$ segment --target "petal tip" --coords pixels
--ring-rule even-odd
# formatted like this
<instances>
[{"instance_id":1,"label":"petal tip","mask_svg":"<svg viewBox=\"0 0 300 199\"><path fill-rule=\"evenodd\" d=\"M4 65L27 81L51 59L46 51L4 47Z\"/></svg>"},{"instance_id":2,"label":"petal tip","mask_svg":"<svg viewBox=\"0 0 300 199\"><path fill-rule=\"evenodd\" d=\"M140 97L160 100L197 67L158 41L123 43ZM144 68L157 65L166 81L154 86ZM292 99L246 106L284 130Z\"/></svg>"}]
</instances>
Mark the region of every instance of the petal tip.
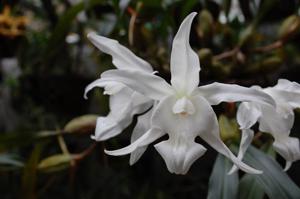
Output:
<instances>
[{"instance_id":1,"label":"petal tip","mask_svg":"<svg viewBox=\"0 0 300 199\"><path fill-rule=\"evenodd\" d=\"M93 37L97 35L94 31L92 31L87 34L87 38L90 39Z\"/></svg>"}]
</instances>

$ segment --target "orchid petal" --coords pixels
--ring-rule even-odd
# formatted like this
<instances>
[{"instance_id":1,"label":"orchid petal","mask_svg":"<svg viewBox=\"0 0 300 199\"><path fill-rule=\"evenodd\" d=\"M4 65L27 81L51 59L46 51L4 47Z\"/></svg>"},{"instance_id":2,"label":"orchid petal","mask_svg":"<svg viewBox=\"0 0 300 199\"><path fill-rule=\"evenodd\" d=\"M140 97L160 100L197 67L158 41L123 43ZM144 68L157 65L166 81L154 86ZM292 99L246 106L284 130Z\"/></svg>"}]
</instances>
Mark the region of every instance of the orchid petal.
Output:
<instances>
[{"instance_id":1,"label":"orchid petal","mask_svg":"<svg viewBox=\"0 0 300 199\"><path fill-rule=\"evenodd\" d=\"M250 145L253 139L254 135L254 131L250 129L243 129L242 131L242 135L240 144L239 148L238 157L236 157L240 160L242 160L246 151ZM231 169L228 173L229 174L231 174L237 171L238 169L236 165L233 165Z\"/></svg>"},{"instance_id":2,"label":"orchid petal","mask_svg":"<svg viewBox=\"0 0 300 199\"><path fill-rule=\"evenodd\" d=\"M123 85L123 84L113 81L105 81L102 79L96 79L96 80L90 83L85 89L84 94L84 98L87 99L87 93L91 91L93 88L98 87L104 88L104 94L112 95L117 93L126 86Z\"/></svg>"},{"instance_id":3,"label":"orchid petal","mask_svg":"<svg viewBox=\"0 0 300 199\"><path fill-rule=\"evenodd\" d=\"M297 108L300 107L300 92L296 92L284 90L280 90L271 88L267 88L263 90L270 95L280 103L287 103L293 107L293 108Z\"/></svg>"},{"instance_id":4,"label":"orchid petal","mask_svg":"<svg viewBox=\"0 0 300 199\"><path fill-rule=\"evenodd\" d=\"M259 90L254 88L248 88L236 85L237 84L228 84L218 83L216 82L211 84L203 86L200 87L196 90L195 95L200 95L204 97L210 104L211 105L216 105L222 102L227 102L248 101L253 101L271 105L275 106L275 102L274 101L270 96Z\"/></svg>"},{"instance_id":5,"label":"orchid petal","mask_svg":"<svg viewBox=\"0 0 300 199\"><path fill-rule=\"evenodd\" d=\"M288 104L294 108L296 108L300 107L300 84L283 79L279 79L277 84L273 87L269 87L264 89L264 91L270 95L280 104Z\"/></svg>"},{"instance_id":6,"label":"orchid petal","mask_svg":"<svg viewBox=\"0 0 300 199\"><path fill-rule=\"evenodd\" d=\"M288 136L291 129L293 125L294 119L294 113L291 113L291 114L284 117L280 114L273 108L269 106L261 105L262 116L259 121L259 130L263 132L267 132L272 134L275 137L273 138L280 137L284 134L286 136Z\"/></svg>"},{"instance_id":7,"label":"orchid petal","mask_svg":"<svg viewBox=\"0 0 300 199\"><path fill-rule=\"evenodd\" d=\"M255 105L254 103L248 102L244 102L239 105L237 113L237 121L240 126L240 129L247 129L253 126L259 119L262 113L261 112L260 107Z\"/></svg>"},{"instance_id":8,"label":"orchid petal","mask_svg":"<svg viewBox=\"0 0 300 199\"><path fill-rule=\"evenodd\" d=\"M180 26L178 31L173 41L171 56L171 84L175 87L177 91L186 91L189 93L198 86L199 82L199 78L200 64L198 55L194 52L189 43L189 38L191 27L192 22L197 13L193 12L186 17Z\"/></svg>"},{"instance_id":9,"label":"orchid petal","mask_svg":"<svg viewBox=\"0 0 300 199\"><path fill-rule=\"evenodd\" d=\"M287 161L286 166L284 170L288 170L291 165L292 162L298 160L300 160L300 149L299 140L300 139L291 137L285 136L280 137L282 138L275 138L275 140L273 144L274 149Z\"/></svg>"},{"instance_id":10,"label":"orchid petal","mask_svg":"<svg viewBox=\"0 0 300 199\"><path fill-rule=\"evenodd\" d=\"M200 97L198 98L199 102L198 107L202 112L205 112L206 117L204 117L206 122L204 123L206 128L205 128L201 131L199 136L217 151L230 159L237 167L246 172L254 174L259 174L263 172L258 170L257 170L247 165L238 159L223 142L220 137L219 130L218 122L215 114L213 110L206 100L204 98Z\"/></svg>"},{"instance_id":11,"label":"orchid petal","mask_svg":"<svg viewBox=\"0 0 300 199\"><path fill-rule=\"evenodd\" d=\"M89 39L97 48L105 53L110 54L112 57L112 61L115 66L119 69L129 69L138 70L151 73L153 70L150 64L142 59L133 54L131 51L119 43L118 41L101 36L93 32L92 32L87 35Z\"/></svg>"},{"instance_id":12,"label":"orchid petal","mask_svg":"<svg viewBox=\"0 0 300 199\"><path fill-rule=\"evenodd\" d=\"M176 147L176 140L172 140L172 138L169 139L169 140L161 142L155 145L156 150L158 151L165 161L166 164L168 169L171 173L180 174L186 174L193 163L206 152L206 148L201 145L196 143L192 140L181 140L183 141L177 144L181 144L180 145Z\"/></svg>"},{"instance_id":13,"label":"orchid petal","mask_svg":"<svg viewBox=\"0 0 300 199\"><path fill-rule=\"evenodd\" d=\"M160 129L156 128L151 128L143 135L134 142L129 145L126 147L116 150L105 150L105 153L109 155L118 156L125 155L131 153L140 147L143 147L148 145L164 135L164 134Z\"/></svg>"},{"instance_id":14,"label":"orchid petal","mask_svg":"<svg viewBox=\"0 0 300 199\"><path fill-rule=\"evenodd\" d=\"M91 137L98 141L106 140L119 134L128 126L129 126L133 119L133 116L136 114L142 113L151 107L153 102L150 100L126 87L114 95L110 96L110 113L105 117L99 117L96 124L95 135Z\"/></svg>"},{"instance_id":15,"label":"orchid petal","mask_svg":"<svg viewBox=\"0 0 300 199\"><path fill-rule=\"evenodd\" d=\"M98 117L97 119L95 131L95 135L92 135L91 138L97 141L103 141L120 134L127 124L131 122L129 121L119 121L121 122L116 121L116 119L110 115L109 115L105 117Z\"/></svg>"},{"instance_id":16,"label":"orchid petal","mask_svg":"<svg viewBox=\"0 0 300 199\"><path fill-rule=\"evenodd\" d=\"M292 91L296 91L300 92L300 84L296 82L292 82L286 79L279 79L277 85L276 85L272 88L283 90Z\"/></svg>"},{"instance_id":17,"label":"orchid petal","mask_svg":"<svg viewBox=\"0 0 300 199\"><path fill-rule=\"evenodd\" d=\"M138 120L136 125L132 133L131 138L131 143L132 143L145 134L150 128L151 127L150 124L152 113L152 109L146 113L145 114L138 117ZM138 161L142 155L146 150L147 148L147 144L146 146L137 148L137 149L133 151L130 155L130 165L132 165Z\"/></svg>"},{"instance_id":18,"label":"orchid petal","mask_svg":"<svg viewBox=\"0 0 300 199\"><path fill-rule=\"evenodd\" d=\"M162 78L158 76L155 75L142 72L129 70L110 70L103 73L102 72L101 78L105 81L113 81L122 83L129 87L133 90L138 92L150 98L150 99L159 100L166 96L166 95L170 95L173 94L173 90L169 84Z\"/></svg>"}]
</instances>

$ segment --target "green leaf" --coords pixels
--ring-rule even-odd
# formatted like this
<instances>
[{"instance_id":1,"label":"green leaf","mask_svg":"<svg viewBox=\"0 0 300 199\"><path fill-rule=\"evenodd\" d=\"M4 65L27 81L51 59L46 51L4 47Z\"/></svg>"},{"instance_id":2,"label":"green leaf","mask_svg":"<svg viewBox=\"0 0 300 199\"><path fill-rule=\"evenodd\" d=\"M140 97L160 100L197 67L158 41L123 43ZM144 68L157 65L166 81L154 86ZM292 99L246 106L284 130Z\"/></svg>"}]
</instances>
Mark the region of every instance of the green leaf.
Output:
<instances>
[{"instance_id":1,"label":"green leaf","mask_svg":"<svg viewBox=\"0 0 300 199\"><path fill-rule=\"evenodd\" d=\"M209 181L208 199L233 199L237 198L238 190L238 173L236 172L231 175L227 174L231 167L232 167L232 163L226 158L223 155L219 154L214 164L213 170L211 175Z\"/></svg>"},{"instance_id":2,"label":"green leaf","mask_svg":"<svg viewBox=\"0 0 300 199\"><path fill-rule=\"evenodd\" d=\"M38 165L38 169L42 171L49 172L53 172L61 170L66 168L69 167L70 163L72 159L72 156L69 154L57 154L52 156L51 156L42 160Z\"/></svg>"},{"instance_id":3,"label":"green leaf","mask_svg":"<svg viewBox=\"0 0 300 199\"><path fill-rule=\"evenodd\" d=\"M239 199L263 199L264 195L264 191L263 189L257 181L254 175L247 174L246 173L240 181L239 186Z\"/></svg>"},{"instance_id":4,"label":"green leaf","mask_svg":"<svg viewBox=\"0 0 300 199\"><path fill-rule=\"evenodd\" d=\"M253 147L249 147L245 156L243 160L248 164L254 167L254 168L262 170L264 174L256 175L252 175L258 183L263 189L270 199L289 199L300 198L300 190L297 186L289 177L283 170L281 166L274 160L268 155Z\"/></svg>"},{"instance_id":5,"label":"green leaf","mask_svg":"<svg viewBox=\"0 0 300 199\"><path fill-rule=\"evenodd\" d=\"M23 167L24 166L23 162L19 161L17 158L10 154L0 154L0 164L2 167L3 165L6 166Z\"/></svg>"}]
</instances>

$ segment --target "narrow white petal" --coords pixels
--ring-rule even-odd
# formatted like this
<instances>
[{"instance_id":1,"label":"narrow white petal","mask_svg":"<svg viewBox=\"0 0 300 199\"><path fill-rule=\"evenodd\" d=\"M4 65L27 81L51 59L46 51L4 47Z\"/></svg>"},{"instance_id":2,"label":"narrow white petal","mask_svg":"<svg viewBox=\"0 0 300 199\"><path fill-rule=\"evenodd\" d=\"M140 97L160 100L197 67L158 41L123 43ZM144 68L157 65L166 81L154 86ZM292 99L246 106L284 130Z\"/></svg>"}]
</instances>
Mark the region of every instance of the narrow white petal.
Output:
<instances>
[{"instance_id":1,"label":"narrow white petal","mask_svg":"<svg viewBox=\"0 0 300 199\"><path fill-rule=\"evenodd\" d=\"M286 161L286 165L285 166L284 171L288 171L290 167L291 167L293 162L291 161Z\"/></svg>"},{"instance_id":2,"label":"narrow white petal","mask_svg":"<svg viewBox=\"0 0 300 199\"><path fill-rule=\"evenodd\" d=\"M92 32L88 34L88 36L89 40L100 50L112 56L112 61L115 66L119 69L125 69L138 70L147 72L151 73L153 70L150 64L142 59L133 54L131 51L119 43L118 41L101 36L93 32Z\"/></svg>"},{"instance_id":3,"label":"narrow white petal","mask_svg":"<svg viewBox=\"0 0 300 199\"><path fill-rule=\"evenodd\" d=\"M246 172L254 174L259 174L263 172L258 170L257 170L247 165L238 159L223 142L220 137L219 130L218 122L215 114L211 107L206 100L200 97L197 99L201 102L198 106L200 110L202 110L203 115L201 116L206 118L205 121L205 127L207 127L200 132L200 137L204 140L212 147L217 151L230 159L237 167ZM203 106L199 107L199 105L201 104Z\"/></svg>"},{"instance_id":4,"label":"narrow white petal","mask_svg":"<svg viewBox=\"0 0 300 199\"><path fill-rule=\"evenodd\" d=\"M254 125L259 119L262 113L261 114L260 106L253 102L244 102L240 104L237 111L237 121L240 126L240 129L248 129Z\"/></svg>"},{"instance_id":5,"label":"narrow white petal","mask_svg":"<svg viewBox=\"0 0 300 199\"><path fill-rule=\"evenodd\" d=\"M243 129L242 131L242 135L239 148L238 157L239 160L242 160L246 151L250 145L253 139L254 135L254 131L250 129ZM231 174L237 171L238 169L239 168L235 165L233 165L233 166L229 172L228 174Z\"/></svg>"},{"instance_id":6,"label":"narrow white petal","mask_svg":"<svg viewBox=\"0 0 300 199\"><path fill-rule=\"evenodd\" d=\"M164 134L161 130L156 128L153 128L147 131L147 132L134 142L132 143L128 146L121 149L115 150L109 151L111 150L105 150L105 154L106 153L109 155L118 156L125 155L131 153L137 149L137 148L146 146L154 141L164 135Z\"/></svg>"},{"instance_id":7,"label":"narrow white petal","mask_svg":"<svg viewBox=\"0 0 300 199\"><path fill-rule=\"evenodd\" d=\"M169 95L173 94L173 90L169 84L162 78L160 77L155 75L142 72L129 70L109 70L103 73L102 72L101 78L105 81L113 81L122 83L131 88L131 89L140 93L151 99L158 100L160 100L166 96Z\"/></svg>"},{"instance_id":8,"label":"narrow white petal","mask_svg":"<svg viewBox=\"0 0 300 199\"><path fill-rule=\"evenodd\" d=\"M142 136L149 130L151 126L150 125L152 113L152 109L146 113L145 114L138 117L138 120L136 125L131 136L131 143L132 143ZM137 148L137 149L130 154L130 165L132 165L137 162L142 155L146 150L147 148L147 144L146 146Z\"/></svg>"},{"instance_id":9,"label":"narrow white petal","mask_svg":"<svg viewBox=\"0 0 300 199\"><path fill-rule=\"evenodd\" d=\"M98 87L104 88L104 94L112 95L115 94L125 87L124 85L118 82L110 81L105 81L102 79L96 79L96 80L90 83L85 89L84 94L84 98L87 99L87 93L90 92L93 88Z\"/></svg>"},{"instance_id":10,"label":"narrow white petal","mask_svg":"<svg viewBox=\"0 0 300 199\"><path fill-rule=\"evenodd\" d=\"M247 101L251 101L258 102L275 106L275 103L273 99L267 94L255 88L248 88L240 86L233 84L228 84L218 83L216 82L211 84L199 87L195 92L194 94L196 95L200 95L207 99L207 100L210 104L211 105L216 105L222 102L228 102Z\"/></svg>"},{"instance_id":11,"label":"narrow white petal","mask_svg":"<svg viewBox=\"0 0 300 199\"><path fill-rule=\"evenodd\" d=\"M286 166L284 170L288 170L291 165L291 162L293 162L297 160L300 160L300 149L299 140L300 139L291 137L284 136L280 138L275 138L275 140L273 144L274 149L287 161Z\"/></svg>"},{"instance_id":12,"label":"narrow white petal","mask_svg":"<svg viewBox=\"0 0 300 199\"><path fill-rule=\"evenodd\" d=\"M171 77L172 75L171 84L175 87L177 91L186 91L189 93L197 87L199 83L199 76L200 66L199 59L198 55L194 52L189 43L189 38L191 27L192 22L197 13L193 12L186 17L180 26L178 31L173 41L171 56Z\"/></svg>"}]
</instances>

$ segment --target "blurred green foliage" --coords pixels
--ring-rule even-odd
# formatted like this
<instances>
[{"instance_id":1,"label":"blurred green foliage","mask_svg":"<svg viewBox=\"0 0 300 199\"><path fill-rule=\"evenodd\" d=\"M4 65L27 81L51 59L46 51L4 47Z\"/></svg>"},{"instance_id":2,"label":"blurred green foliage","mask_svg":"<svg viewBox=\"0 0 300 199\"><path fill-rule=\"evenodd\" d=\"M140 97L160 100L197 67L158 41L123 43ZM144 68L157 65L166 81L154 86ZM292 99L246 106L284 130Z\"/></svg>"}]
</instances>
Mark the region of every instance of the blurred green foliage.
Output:
<instances>
[{"instance_id":1,"label":"blurred green foliage","mask_svg":"<svg viewBox=\"0 0 300 199\"><path fill-rule=\"evenodd\" d=\"M0 1L0 14L8 5L11 9L11 17L24 16L30 21L24 28L24 34L16 36L0 34L0 178L0 198L6 199L15 198L149 198L165 199L178 198L207 198L209 182L214 183L213 176L221 177L212 171L216 153L211 149L195 163L186 176L176 176L168 173L163 161L151 147L136 165L129 167L127 157L107 157L103 151L104 147L116 149L129 143L128 137L134 124L120 136L104 143L93 143L89 136L94 132L96 115L105 115L108 111L108 99L97 90L90 95L88 100L83 100L83 92L86 85L98 77L102 71L113 68L110 57L100 52L87 40L86 35L89 31L95 31L100 34L117 40L153 65L165 79L170 80L169 59L172 39L182 20L188 13L195 11L199 13L198 18L194 23L191 34L191 46L197 51L201 61L201 82L205 84L214 81L239 84L245 86L256 85L273 86L279 77L286 78L299 82L300 66L300 8L299 1L293 0L238 1L238 6L234 6L233 0L188 0L184 1L174 0L54 0L19 0L7 1ZM234 104L223 104L214 108L220 116L219 120L222 138L229 144L234 145L239 142L239 130L234 119L236 108ZM288 173L299 187L300 165L297 161ZM5 69L3 60L8 58L17 60L17 67L21 72L17 76L12 68ZM255 139L254 144L258 147L271 141L267 135L262 134ZM255 187L257 182L245 175L240 183L241 191L248 184ZM296 113L296 122L292 134L299 138L299 113ZM219 156L214 167L223 162L227 160ZM0 27L10 28L9 24L0 22ZM262 197L264 193L258 190L255 197ZM251 153L257 153L253 148Z\"/></svg>"}]
</instances>

